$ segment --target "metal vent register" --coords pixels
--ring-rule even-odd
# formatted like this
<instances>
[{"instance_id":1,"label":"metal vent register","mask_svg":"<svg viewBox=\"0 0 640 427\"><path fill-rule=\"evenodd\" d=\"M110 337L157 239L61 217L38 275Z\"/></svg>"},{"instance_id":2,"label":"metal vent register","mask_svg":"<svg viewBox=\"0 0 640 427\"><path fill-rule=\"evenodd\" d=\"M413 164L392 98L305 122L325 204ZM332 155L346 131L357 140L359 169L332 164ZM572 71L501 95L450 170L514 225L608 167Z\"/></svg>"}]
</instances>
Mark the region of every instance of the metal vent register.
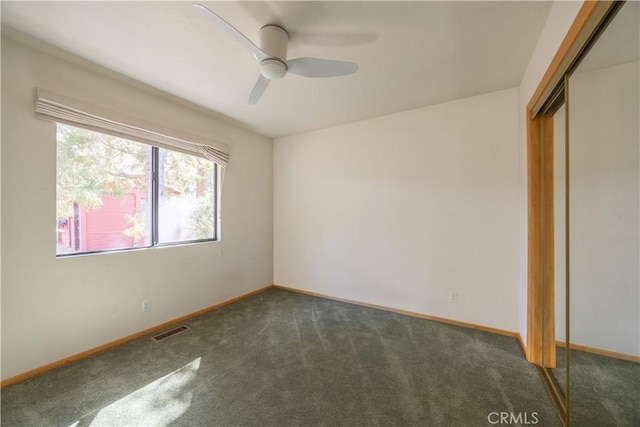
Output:
<instances>
[{"instance_id":1,"label":"metal vent register","mask_svg":"<svg viewBox=\"0 0 640 427\"><path fill-rule=\"evenodd\" d=\"M171 329L159 334L152 337L152 339L156 341L160 341L174 335L181 333L190 329L188 326L183 325Z\"/></svg>"}]
</instances>

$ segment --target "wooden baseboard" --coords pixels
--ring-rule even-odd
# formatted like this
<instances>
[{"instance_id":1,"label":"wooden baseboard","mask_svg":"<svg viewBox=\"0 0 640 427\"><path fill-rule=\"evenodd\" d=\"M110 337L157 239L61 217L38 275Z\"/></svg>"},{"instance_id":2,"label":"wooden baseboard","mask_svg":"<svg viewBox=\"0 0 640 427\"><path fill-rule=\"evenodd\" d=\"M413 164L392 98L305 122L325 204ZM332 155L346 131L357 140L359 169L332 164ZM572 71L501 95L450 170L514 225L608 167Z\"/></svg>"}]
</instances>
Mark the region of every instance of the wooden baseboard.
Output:
<instances>
[{"instance_id":1,"label":"wooden baseboard","mask_svg":"<svg viewBox=\"0 0 640 427\"><path fill-rule=\"evenodd\" d=\"M125 343L137 338L185 321L192 318L223 307L264 292L274 287L270 285L265 287L239 296L183 316L174 319L133 334L90 349L45 365L25 372L1 381L0 388L14 384L43 373L84 358Z\"/></svg>"},{"instance_id":2,"label":"wooden baseboard","mask_svg":"<svg viewBox=\"0 0 640 427\"><path fill-rule=\"evenodd\" d=\"M1 381L0 388L14 384L35 376L117 346L140 337L177 324L206 313L234 303L261 293L273 288L333 300L382 310L438 322L477 330L512 337L517 339L524 352L525 346L519 333L450 319L414 312L352 300L340 298L304 290L274 284L239 296L214 305L163 323L133 334L90 349L14 376Z\"/></svg>"},{"instance_id":3,"label":"wooden baseboard","mask_svg":"<svg viewBox=\"0 0 640 427\"><path fill-rule=\"evenodd\" d=\"M631 361L636 363L640 363L640 356L631 355L593 347L572 343L569 345L572 350L576 350L591 353L609 357L624 360ZM560 347L566 347L566 342L556 341L556 345Z\"/></svg>"},{"instance_id":4,"label":"wooden baseboard","mask_svg":"<svg viewBox=\"0 0 640 427\"><path fill-rule=\"evenodd\" d=\"M409 311L353 300L335 297L328 295L318 293L290 287L274 284L272 288L294 292L317 297L372 308L424 319L438 322L482 331L516 338L519 342L524 352L524 344L519 333L480 325L439 317L416 312Z\"/></svg>"}]
</instances>

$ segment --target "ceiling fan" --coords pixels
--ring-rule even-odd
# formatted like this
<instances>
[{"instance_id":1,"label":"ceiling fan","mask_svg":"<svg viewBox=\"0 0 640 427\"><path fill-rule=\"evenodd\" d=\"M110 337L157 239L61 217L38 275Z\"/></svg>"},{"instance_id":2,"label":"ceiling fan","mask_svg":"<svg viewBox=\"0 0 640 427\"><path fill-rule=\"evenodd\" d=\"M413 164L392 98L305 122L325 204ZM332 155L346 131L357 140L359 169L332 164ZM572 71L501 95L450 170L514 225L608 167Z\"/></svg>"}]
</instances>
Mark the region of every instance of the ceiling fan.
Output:
<instances>
[{"instance_id":1,"label":"ceiling fan","mask_svg":"<svg viewBox=\"0 0 640 427\"><path fill-rule=\"evenodd\" d=\"M281 79L288 73L293 73L301 76L315 78L334 77L352 74L358 70L358 65L352 62L306 57L287 59L287 48L289 36L285 29L276 25L266 25L260 29L260 48L238 30L222 18L201 4L194 4L193 7L207 17L219 28L252 52L260 65L260 74L249 96L249 104L257 104L271 80Z\"/></svg>"}]
</instances>

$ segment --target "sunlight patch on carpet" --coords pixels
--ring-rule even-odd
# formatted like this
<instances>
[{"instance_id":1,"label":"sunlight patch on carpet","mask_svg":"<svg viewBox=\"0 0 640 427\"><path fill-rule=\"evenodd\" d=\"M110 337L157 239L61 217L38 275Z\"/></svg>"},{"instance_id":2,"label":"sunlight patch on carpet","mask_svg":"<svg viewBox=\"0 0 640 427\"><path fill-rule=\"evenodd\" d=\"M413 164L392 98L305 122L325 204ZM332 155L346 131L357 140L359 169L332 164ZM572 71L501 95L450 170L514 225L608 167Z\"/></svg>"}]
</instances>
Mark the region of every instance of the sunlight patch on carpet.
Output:
<instances>
[{"instance_id":1,"label":"sunlight patch on carpet","mask_svg":"<svg viewBox=\"0 0 640 427\"><path fill-rule=\"evenodd\" d=\"M141 426L145 425L166 426L176 420L187 411L190 406L193 394L188 386L195 379L202 358L198 358L180 368L156 380L101 409L88 424L86 418L82 425L99 426ZM77 426L80 420L68 426Z\"/></svg>"}]
</instances>

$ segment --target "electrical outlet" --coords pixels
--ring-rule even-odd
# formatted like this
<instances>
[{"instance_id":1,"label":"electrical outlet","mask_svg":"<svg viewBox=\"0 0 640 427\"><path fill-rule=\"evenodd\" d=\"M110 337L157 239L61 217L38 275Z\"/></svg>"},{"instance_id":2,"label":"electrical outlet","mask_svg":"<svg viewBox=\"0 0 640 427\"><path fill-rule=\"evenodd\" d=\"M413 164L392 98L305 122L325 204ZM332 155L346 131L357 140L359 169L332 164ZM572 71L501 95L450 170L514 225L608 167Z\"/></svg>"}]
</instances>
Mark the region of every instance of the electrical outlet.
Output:
<instances>
[{"instance_id":1,"label":"electrical outlet","mask_svg":"<svg viewBox=\"0 0 640 427\"><path fill-rule=\"evenodd\" d=\"M144 313L150 311L150 300L143 300L142 305L142 312Z\"/></svg>"},{"instance_id":2,"label":"electrical outlet","mask_svg":"<svg viewBox=\"0 0 640 427\"><path fill-rule=\"evenodd\" d=\"M457 304L458 302L459 297L458 292L450 292L449 297L449 301L452 303Z\"/></svg>"}]
</instances>

